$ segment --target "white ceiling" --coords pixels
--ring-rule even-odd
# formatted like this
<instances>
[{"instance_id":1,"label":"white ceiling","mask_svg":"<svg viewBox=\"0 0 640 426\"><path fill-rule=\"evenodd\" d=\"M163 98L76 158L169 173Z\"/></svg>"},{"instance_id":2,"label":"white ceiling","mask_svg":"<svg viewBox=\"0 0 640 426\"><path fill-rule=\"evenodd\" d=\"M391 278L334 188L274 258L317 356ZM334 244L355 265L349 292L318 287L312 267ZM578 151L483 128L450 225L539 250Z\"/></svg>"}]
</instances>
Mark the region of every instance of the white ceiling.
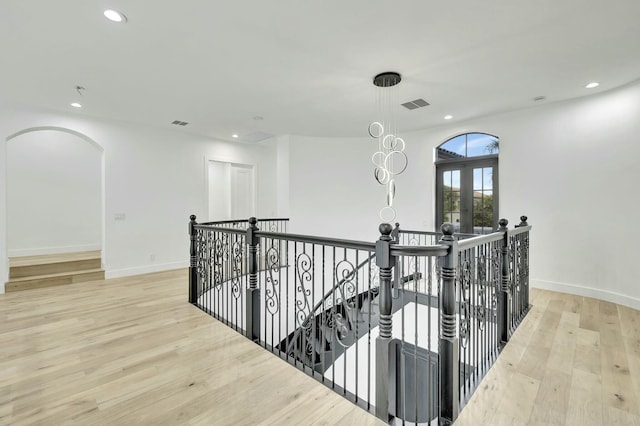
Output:
<instances>
[{"instance_id":1,"label":"white ceiling","mask_svg":"<svg viewBox=\"0 0 640 426\"><path fill-rule=\"evenodd\" d=\"M376 116L376 100L372 77L385 70L401 73L400 103L423 97L432 105L411 111L400 108L400 129L409 131L443 124L443 115L452 114L455 121L534 105L535 96L545 96L551 102L589 95L623 85L640 78L640 0L485 0L435 1L323 0L147 1L103 0L2 0L0 7L0 99L80 114L167 127L227 140L233 132L248 140L256 132L321 136L366 136L368 123ZM117 24L107 21L101 13L108 7L122 11L128 18L128 24ZM586 90L583 85L594 80L602 84L596 89ZM170 124L174 119L191 123L183 129ZM76 84L87 88L82 98L75 91ZM85 106L79 111L68 105L76 100Z\"/></svg>"}]
</instances>

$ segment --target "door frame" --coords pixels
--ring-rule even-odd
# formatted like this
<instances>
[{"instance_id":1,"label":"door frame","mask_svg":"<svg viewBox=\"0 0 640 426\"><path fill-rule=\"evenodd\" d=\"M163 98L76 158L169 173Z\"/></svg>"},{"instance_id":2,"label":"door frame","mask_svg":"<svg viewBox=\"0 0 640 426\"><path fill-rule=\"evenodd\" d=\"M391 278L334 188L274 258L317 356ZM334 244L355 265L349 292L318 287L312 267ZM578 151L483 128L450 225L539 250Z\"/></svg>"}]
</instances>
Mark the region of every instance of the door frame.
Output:
<instances>
[{"instance_id":1,"label":"door frame","mask_svg":"<svg viewBox=\"0 0 640 426\"><path fill-rule=\"evenodd\" d=\"M439 160L435 162L436 179L435 180L436 185L435 192L436 200L435 225L434 229L439 230L444 220L443 215L443 191L442 172L450 170L461 170L460 183L460 203L461 225L463 214L469 214L471 218L471 225L470 229L460 227L460 233L473 233L473 227L472 222L473 196L468 196L469 193L473 194L473 169L483 167L493 167L493 222L492 227L497 230L499 218L499 164L498 155L488 155L486 156L470 157L459 159L453 159ZM465 174L463 170L469 171Z\"/></svg>"},{"instance_id":2,"label":"door frame","mask_svg":"<svg viewBox=\"0 0 640 426\"><path fill-rule=\"evenodd\" d=\"M204 215L209 219L210 192L209 187L210 176L209 169L209 163L212 161L233 165L246 166L253 168L253 179L252 183L253 191L253 204L256 217L259 213L258 176L259 172L257 163L244 159L216 156L205 156L204 161L204 190L206 203L204 207ZM243 218L231 218L234 219L245 219Z\"/></svg>"},{"instance_id":3,"label":"door frame","mask_svg":"<svg viewBox=\"0 0 640 426\"><path fill-rule=\"evenodd\" d=\"M256 189L255 166L251 165L235 163L230 163L230 178L229 182L230 186L230 215L232 220L234 220L234 211L237 207L236 203L237 199L234 198L235 188L234 188L237 176L234 174L234 170L247 170L250 174L249 181L250 190L254 197L248 197L251 204L249 210L251 211L250 216L256 216Z\"/></svg>"}]
</instances>

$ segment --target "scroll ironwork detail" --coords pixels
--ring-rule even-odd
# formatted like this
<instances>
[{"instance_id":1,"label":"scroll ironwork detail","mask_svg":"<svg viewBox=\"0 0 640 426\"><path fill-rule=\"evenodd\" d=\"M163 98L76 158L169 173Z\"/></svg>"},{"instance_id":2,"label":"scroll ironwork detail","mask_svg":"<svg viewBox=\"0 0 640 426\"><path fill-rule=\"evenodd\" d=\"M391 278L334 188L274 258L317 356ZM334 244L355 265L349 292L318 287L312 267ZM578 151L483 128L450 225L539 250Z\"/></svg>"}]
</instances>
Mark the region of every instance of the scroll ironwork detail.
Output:
<instances>
[{"instance_id":1,"label":"scroll ironwork detail","mask_svg":"<svg viewBox=\"0 0 640 426\"><path fill-rule=\"evenodd\" d=\"M274 244L267 250L266 257L266 266L267 272L266 277L265 300L265 305L267 310L272 316L279 312L279 308L278 290L279 284L279 279L277 278L280 268L280 254L278 249Z\"/></svg>"},{"instance_id":2,"label":"scroll ironwork detail","mask_svg":"<svg viewBox=\"0 0 640 426\"><path fill-rule=\"evenodd\" d=\"M312 279L313 275L312 271L313 267L313 262L310 256L306 253L302 253L297 256L295 269L297 277L296 292L299 296L295 302L296 308L296 312L295 316L298 325L304 328L308 328L311 325L305 319L309 316L311 307L310 308L309 298L311 294L311 290L305 286L305 283L313 283Z\"/></svg>"}]
</instances>

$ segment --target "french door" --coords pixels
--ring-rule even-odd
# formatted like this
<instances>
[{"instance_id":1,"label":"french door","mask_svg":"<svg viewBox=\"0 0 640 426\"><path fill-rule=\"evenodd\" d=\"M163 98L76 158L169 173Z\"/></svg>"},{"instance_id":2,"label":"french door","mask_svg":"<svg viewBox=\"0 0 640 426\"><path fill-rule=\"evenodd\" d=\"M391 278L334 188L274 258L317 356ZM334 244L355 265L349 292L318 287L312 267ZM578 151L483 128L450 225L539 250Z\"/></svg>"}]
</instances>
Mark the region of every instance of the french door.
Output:
<instances>
[{"instance_id":1,"label":"french door","mask_svg":"<svg viewBox=\"0 0 640 426\"><path fill-rule=\"evenodd\" d=\"M455 232L463 233L484 234L493 232L498 227L498 160L496 156L491 158L436 162L436 229L440 229L440 225L445 222L450 222L454 224Z\"/></svg>"}]
</instances>

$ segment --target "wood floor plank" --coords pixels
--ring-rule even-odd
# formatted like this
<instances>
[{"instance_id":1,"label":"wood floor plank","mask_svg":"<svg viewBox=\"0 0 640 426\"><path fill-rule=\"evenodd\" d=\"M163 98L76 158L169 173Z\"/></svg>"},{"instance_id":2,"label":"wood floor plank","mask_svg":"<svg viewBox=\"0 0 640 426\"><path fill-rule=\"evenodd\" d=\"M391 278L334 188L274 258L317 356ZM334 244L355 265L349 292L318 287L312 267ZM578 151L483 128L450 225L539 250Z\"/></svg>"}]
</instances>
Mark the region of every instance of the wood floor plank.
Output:
<instances>
[{"instance_id":1,"label":"wood floor plank","mask_svg":"<svg viewBox=\"0 0 640 426\"><path fill-rule=\"evenodd\" d=\"M569 399L566 416L565 424L570 425L596 426L604 424L602 396L602 382L599 375L588 372L578 369L574 369L572 373L571 385Z\"/></svg>"},{"instance_id":2,"label":"wood floor plank","mask_svg":"<svg viewBox=\"0 0 640 426\"><path fill-rule=\"evenodd\" d=\"M551 369L547 369L540 383L539 389L532 410L530 421L551 425L564 425L568 406L571 383L571 374Z\"/></svg>"},{"instance_id":3,"label":"wood floor plank","mask_svg":"<svg viewBox=\"0 0 640 426\"><path fill-rule=\"evenodd\" d=\"M637 397L634 385L632 381L631 374L624 345L621 348L615 349L603 347L602 354L603 401L608 405L635 415L640 415L639 401Z\"/></svg>"},{"instance_id":4,"label":"wood floor plank","mask_svg":"<svg viewBox=\"0 0 640 426\"><path fill-rule=\"evenodd\" d=\"M586 329L598 332L600 331L600 320L599 305L599 301L596 299L586 297L583 298L582 309L580 315L580 328Z\"/></svg>"}]
</instances>

